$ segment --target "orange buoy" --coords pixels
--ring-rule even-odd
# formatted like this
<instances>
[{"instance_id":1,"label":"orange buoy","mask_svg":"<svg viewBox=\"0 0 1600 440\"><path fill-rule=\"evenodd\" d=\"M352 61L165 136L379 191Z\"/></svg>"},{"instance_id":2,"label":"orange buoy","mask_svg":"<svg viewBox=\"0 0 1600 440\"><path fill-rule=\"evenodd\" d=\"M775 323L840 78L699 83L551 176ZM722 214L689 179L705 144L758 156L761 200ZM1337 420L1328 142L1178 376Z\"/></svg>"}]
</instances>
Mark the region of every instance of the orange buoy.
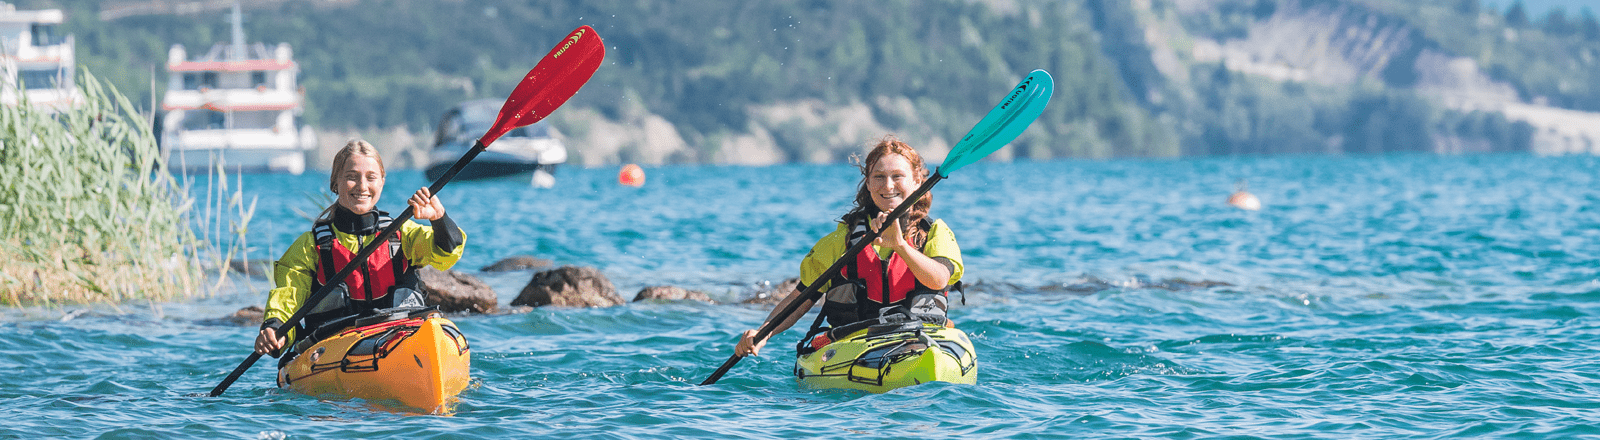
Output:
<instances>
[{"instance_id":1,"label":"orange buoy","mask_svg":"<svg viewBox=\"0 0 1600 440\"><path fill-rule=\"evenodd\" d=\"M1242 180L1236 184L1236 192L1231 195L1227 201L1228 204L1243 210L1255 211L1261 209L1261 201L1255 196L1247 191L1245 182Z\"/></svg>"},{"instance_id":2,"label":"orange buoy","mask_svg":"<svg viewBox=\"0 0 1600 440\"><path fill-rule=\"evenodd\" d=\"M618 176L618 182L623 185L635 187L641 187L645 181L645 175L641 167L635 164L628 164L623 166Z\"/></svg>"},{"instance_id":3,"label":"orange buoy","mask_svg":"<svg viewBox=\"0 0 1600 440\"><path fill-rule=\"evenodd\" d=\"M1253 211L1261 209L1261 203L1257 197L1247 192L1241 191L1233 194L1228 198L1228 203L1233 206L1240 209Z\"/></svg>"}]
</instances>

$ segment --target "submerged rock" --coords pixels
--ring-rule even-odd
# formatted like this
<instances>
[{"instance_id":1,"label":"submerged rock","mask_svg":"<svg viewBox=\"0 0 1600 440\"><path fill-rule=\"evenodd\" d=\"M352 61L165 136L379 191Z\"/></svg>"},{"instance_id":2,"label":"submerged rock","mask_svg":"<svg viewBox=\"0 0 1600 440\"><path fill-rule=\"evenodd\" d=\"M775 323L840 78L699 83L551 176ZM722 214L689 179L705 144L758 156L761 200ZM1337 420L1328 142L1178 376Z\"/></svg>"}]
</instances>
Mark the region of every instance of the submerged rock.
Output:
<instances>
[{"instance_id":1,"label":"submerged rock","mask_svg":"<svg viewBox=\"0 0 1600 440\"><path fill-rule=\"evenodd\" d=\"M744 304L756 304L765 305L770 307L775 306L791 293L796 290L800 282L798 278L790 278L768 289L759 289L752 295L741 301Z\"/></svg>"},{"instance_id":2,"label":"submerged rock","mask_svg":"<svg viewBox=\"0 0 1600 440\"><path fill-rule=\"evenodd\" d=\"M511 305L516 306L526 305L535 307L548 305L572 307L606 307L622 305L626 303L617 293L611 282L599 270L588 267L564 266L556 269L536 273L531 281L525 286Z\"/></svg>"},{"instance_id":3,"label":"submerged rock","mask_svg":"<svg viewBox=\"0 0 1600 440\"><path fill-rule=\"evenodd\" d=\"M1159 280L1152 280L1140 277L1134 277L1126 280L1112 281L1104 280L1093 277L1083 277L1068 283L1047 285L1039 287L1037 291L1045 293L1061 292L1078 295L1088 295L1111 289L1161 289L1171 291L1184 291L1217 287L1234 286L1230 283L1206 280L1194 281L1178 278Z\"/></svg>"},{"instance_id":4,"label":"submerged rock","mask_svg":"<svg viewBox=\"0 0 1600 440\"><path fill-rule=\"evenodd\" d=\"M228 264L230 270L249 276L256 277L270 277L273 273L273 266L276 260L268 259L252 259L250 260L231 260Z\"/></svg>"},{"instance_id":5,"label":"submerged rock","mask_svg":"<svg viewBox=\"0 0 1600 440\"><path fill-rule=\"evenodd\" d=\"M229 324L241 326L259 326L262 322L264 318L264 310L261 306L251 305L241 309L228 316L223 317L218 320L219 322Z\"/></svg>"},{"instance_id":6,"label":"submerged rock","mask_svg":"<svg viewBox=\"0 0 1600 440\"><path fill-rule=\"evenodd\" d=\"M505 258L491 265L482 267L478 270L485 272L501 272L527 270L551 266L552 261L528 256L514 256Z\"/></svg>"},{"instance_id":7,"label":"submerged rock","mask_svg":"<svg viewBox=\"0 0 1600 440\"><path fill-rule=\"evenodd\" d=\"M498 300L492 288L484 282L470 275L454 271L441 271L425 265L417 270L427 304L439 306L440 310L447 313L492 313L496 310Z\"/></svg>"},{"instance_id":8,"label":"submerged rock","mask_svg":"<svg viewBox=\"0 0 1600 440\"><path fill-rule=\"evenodd\" d=\"M687 300L699 301L711 304L717 304L707 294L701 291L688 290L674 286L651 286L643 289L637 294L633 301L636 302L650 300L662 300L666 301Z\"/></svg>"},{"instance_id":9,"label":"submerged rock","mask_svg":"<svg viewBox=\"0 0 1600 440\"><path fill-rule=\"evenodd\" d=\"M1235 285L1225 282L1207 280L1195 281L1191 281L1179 278L1164 280L1159 287L1172 291L1186 290L1203 289L1215 287L1230 287Z\"/></svg>"}]
</instances>

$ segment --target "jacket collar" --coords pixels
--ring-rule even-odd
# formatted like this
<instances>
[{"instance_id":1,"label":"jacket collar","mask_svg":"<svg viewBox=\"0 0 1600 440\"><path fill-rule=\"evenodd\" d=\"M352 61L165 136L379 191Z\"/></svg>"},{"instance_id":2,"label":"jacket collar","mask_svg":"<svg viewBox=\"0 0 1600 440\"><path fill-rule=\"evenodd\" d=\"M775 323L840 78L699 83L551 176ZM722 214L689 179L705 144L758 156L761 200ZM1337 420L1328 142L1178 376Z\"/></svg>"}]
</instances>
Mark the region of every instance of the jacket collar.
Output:
<instances>
[{"instance_id":1,"label":"jacket collar","mask_svg":"<svg viewBox=\"0 0 1600 440\"><path fill-rule=\"evenodd\" d=\"M336 206L333 214L332 223L335 228L345 233L359 235L369 235L377 232L380 217L386 213L375 209L365 214L356 214L341 206Z\"/></svg>"}]
</instances>

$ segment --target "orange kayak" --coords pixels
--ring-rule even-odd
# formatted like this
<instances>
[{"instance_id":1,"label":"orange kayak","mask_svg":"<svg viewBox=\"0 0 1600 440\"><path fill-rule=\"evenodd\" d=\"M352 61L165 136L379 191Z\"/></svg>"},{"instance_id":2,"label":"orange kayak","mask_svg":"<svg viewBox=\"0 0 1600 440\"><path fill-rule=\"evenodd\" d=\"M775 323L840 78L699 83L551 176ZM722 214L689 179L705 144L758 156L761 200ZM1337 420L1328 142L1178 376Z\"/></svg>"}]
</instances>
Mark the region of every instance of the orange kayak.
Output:
<instances>
[{"instance_id":1,"label":"orange kayak","mask_svg":"<svg viewBox=\"0 0 1600 440\"><path fill-rule=\"evenodd\" d=\"M447 412L447 404L469 384L470 350L466 339L453 323L436 312L422 317L412 317L349 328L316 343L279 371L278 386L309 395L362 399L375 402L396 402L407 407L428 412Z\"/></svg>"}]
</instances>

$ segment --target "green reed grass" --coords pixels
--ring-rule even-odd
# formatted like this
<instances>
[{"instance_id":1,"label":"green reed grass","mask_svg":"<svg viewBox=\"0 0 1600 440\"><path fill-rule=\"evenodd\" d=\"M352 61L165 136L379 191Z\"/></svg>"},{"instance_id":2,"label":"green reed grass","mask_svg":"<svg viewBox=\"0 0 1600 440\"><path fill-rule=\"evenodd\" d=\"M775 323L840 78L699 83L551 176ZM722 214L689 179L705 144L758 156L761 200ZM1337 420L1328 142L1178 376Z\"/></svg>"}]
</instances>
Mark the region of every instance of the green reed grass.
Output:
<instances>
[{"instance_id":1,"label":"green reed grass","mask_svg":"<svg viewBox=\"0 0 1600 440\"><path fill-rule=\"evenodd\" d=\"M188 213L196 203L165 168L148 120L116 89L83 70L78 87L85 99L80 107L52 110L28 105L0 106L0 304L14 306L180 299L199 294L206 278L201 255L228 259L239 246L230 246L224 258L206 239L222 236L198 237ZM226 206L241 206L237 222L229 222L230 236L241 237L249 218L236 190ZM224 213L219 192L218 202L201 211ZM220 220L209 218L199 221L203 224Z\"/></svg>"}]
</instances>

